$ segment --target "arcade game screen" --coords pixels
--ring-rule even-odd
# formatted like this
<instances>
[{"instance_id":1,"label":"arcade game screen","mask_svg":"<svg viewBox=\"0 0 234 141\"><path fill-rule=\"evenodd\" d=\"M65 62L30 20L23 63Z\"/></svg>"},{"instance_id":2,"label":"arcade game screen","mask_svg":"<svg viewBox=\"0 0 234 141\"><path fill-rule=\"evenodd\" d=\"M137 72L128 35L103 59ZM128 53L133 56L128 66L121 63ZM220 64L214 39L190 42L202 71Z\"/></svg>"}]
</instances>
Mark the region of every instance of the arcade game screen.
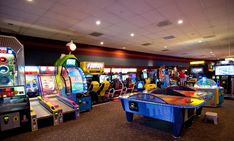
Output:
<instances>
[{"instance_id":1,"label":"arcade game screen","mask_svg":"<svg viewBox=\"0 0 234 141\"><path fill-rule=\"evenodd\" d=\"M122 75L122 80L125 81L128 77L129 79L129 75L127 73L126 75Z\"/></svg>"},{"instance_id":2,"label":"arcade game screen","mask_svg":"<svg viewBox=\"0 0 234 141\"><path fill-rule=\"evenodd\" d=\"M54 76L44 75L46 76L40 76L42 91L43 95L47 94L45 95L56 94L57 92L56 87L55 78Z\"/></svg>"},{"instance_id":3,"label":"arcade game screen","mask_svg":"<svg viewBox=\"0 0 234 141\"><path fill-rule=\"evenodd\" d=\"M25 94L24 87L18 86L17 88L17 86L12 88L8 87L10 88L6 87L7 88L0 89L0 107L3 104L11 104L25 102Z\"/></svg>"},{"instance_id":4,"label":"arcade game screen","mask_svg":"<svg viewBox=\"0 0 234 141\"><path fill-rule=\"evenodd\" d=\"M216 66L215 69L215 75L234 75L234 65L229 65L225 66Z\"/></svg>"},{"instance_id":5,"label":"arcade game screen","mask_svg":"<svg viewBox=\"0 0 234 141\"><path fill-rule=\"evenodd\" d=\"M38 88L37 75L27 75L25 76L26 78L26 91L28 95L33 95L34 94L38 95Z\"/></svg>"},{"instance_id":6,"label":"arcade game screen","mask_svg":"<svg viewBox=\"0 0 234 141\"><path fill-rule=\"evenodd\" d=\"M69 67L71 68L67 68L68 74L70 77L72 85L72 93L80 93L85 91L84 87L84 83L85 83L81 74L78 69L74 67Z\"/></svg>"},{"instance_id":7,"label":"arcade game screen","mask_svg":"<svg viewBox=\"0 0 234 141\"><path fill-rule=\"evenodd\" d=\"M194 74L203 73L203 68L191 68L191 73Z\"/></svg>"},{"instance_id":8,"label":"arcade game screen","mask_svg":"<svg viewBox=\"0 0 234 141\"><path fill-rule=\"evenodd\" d=\"M118 78L116 79L120 79L120 75L116 74L112 75L112 80Z\"/></svg>"},{"instance_id":9,"label":"arcade game screen","mask_svg":"<svg viewBox=\"0 0 234 141\"><path fill-rule=\"evenodd\" d=\"M130 73L130 77L133 83L136 83L136 74L134 73Z\"/></svg>"},{"instance_id":10,"label":"arcade game screen","mask_svg":"<svg viewBox=\"0 0 234 141\"><path fill-rule=\"evenodd\" d=\"M143 78L146 79L148 78L148 76L147 72L143 72Z\"/></svg>"},{"instance_id":11,"label":"arcade game screen","mask_svg":"<svg viewBox=\"0 0 234 141\"><path fill-rule=\"evenodd\" d=\"M209 79L205 77L203 77L203 78L199 80L195 83L194 87L199 88L213 88L217 87L217 85L215 81L211 79Z\"/></svg>"},{"instance_id":12,"label":"arcade game screen","mask_svg":"<svg viewBox=\"0 0 234 141\"><path fill-rule=\"evenodd\" d=\"M110 82L110 76L106 75L100 75L99 80L101 84L104 80L108 80L108 78Z\"/></svg>"}]
</instances>

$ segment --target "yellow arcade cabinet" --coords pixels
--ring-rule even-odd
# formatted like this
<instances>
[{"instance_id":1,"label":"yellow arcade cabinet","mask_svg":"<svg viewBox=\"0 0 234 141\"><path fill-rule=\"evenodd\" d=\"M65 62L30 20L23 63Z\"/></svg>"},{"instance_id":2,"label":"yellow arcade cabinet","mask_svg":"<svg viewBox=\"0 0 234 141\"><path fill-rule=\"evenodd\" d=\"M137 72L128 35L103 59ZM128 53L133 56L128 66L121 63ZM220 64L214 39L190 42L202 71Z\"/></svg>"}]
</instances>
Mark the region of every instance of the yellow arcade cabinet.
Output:
<instances>
[{"instance_id":1,"label":"yellow arcade cabinet","mask_svg":"<svg viewBox=\"0 0 234 141\"><path fill-rule=\"evenodd\" d=\"M151 80L152 79L149 78L145 79L145 81L146 82L144 86L145 90L148 91L152 90L156 88L156 84L152 84L151 81Z\"/></svg>"}]
</instances>

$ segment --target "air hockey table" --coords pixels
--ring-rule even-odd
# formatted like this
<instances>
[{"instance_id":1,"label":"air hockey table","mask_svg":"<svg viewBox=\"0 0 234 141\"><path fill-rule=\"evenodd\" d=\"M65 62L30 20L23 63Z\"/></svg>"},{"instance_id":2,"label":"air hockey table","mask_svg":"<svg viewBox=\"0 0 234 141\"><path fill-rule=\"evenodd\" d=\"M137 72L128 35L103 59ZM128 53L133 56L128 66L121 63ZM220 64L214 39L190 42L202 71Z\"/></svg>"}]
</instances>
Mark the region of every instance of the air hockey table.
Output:
<instances>
[{"instance_id":1,"label":"air hockey table","mask_svg":"<svg viewBox=\"0 0 234 141\"><path fill-rule=\"evenodd\" d=\"M199 99L209 100L213 95L211 92L195 91L191 91L183 90L174 90L174 91L179 93L186 97L198 98Z\"/></svg>"},{"instance_id":2,"label":"air hockey table","mask_svg":"<svg viewBox=\"0 0 234 141\"><path fill-rule=\"evenodd\" d=\"M184 126L190 127L192 124L193 118L195 114L195 110L201 107L205 104L205 101L202 99L193 98L189 97L174 96L168 95L153 94L147 93L136 93L132 94L129 94L123 95L119 97L121 101L123 109L126 113L127 121L132 123L134 114L143 115L143 116L157 119L166 121L172 123L172 133L174 137L178 137L181 136L182 130Z\"/></svg>"}]
</instances>

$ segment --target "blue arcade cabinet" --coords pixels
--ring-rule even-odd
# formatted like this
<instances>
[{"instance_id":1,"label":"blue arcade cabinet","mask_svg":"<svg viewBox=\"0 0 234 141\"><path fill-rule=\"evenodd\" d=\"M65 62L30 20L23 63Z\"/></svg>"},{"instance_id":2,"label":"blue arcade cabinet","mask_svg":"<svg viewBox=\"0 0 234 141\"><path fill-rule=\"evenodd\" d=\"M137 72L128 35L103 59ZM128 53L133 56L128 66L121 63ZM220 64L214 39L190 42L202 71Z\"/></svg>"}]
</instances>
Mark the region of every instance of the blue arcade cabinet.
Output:
<instances>
[{"instance_id":1,"label":"blue arcade cabinet","mask_svg":"<svg viewBox=\"0 0 234 141\"><path fill-rule=\"evenodd\" d=\"M80 63L74 55L68 54L70 55L65 55L58 59L55 64L58 68L58 73L56 77L57 82L60 90L61 90L61 94L65 97L74 101L79 105L80 109L80 111L87 111L91 109L92 107L92 105L91 96L87 94L87 83L85 75L80 67Z\"/></svg>"}]
</instances>

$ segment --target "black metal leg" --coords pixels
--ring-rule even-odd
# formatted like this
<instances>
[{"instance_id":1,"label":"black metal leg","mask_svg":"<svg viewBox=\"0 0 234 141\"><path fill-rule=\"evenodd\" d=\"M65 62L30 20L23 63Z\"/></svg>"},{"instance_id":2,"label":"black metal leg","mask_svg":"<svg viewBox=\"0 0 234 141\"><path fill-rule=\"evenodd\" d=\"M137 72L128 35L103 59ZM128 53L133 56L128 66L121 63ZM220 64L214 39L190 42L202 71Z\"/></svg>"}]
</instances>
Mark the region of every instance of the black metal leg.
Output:
<instances>
[{"instance_id":1,"label":"black metal leg","mask_svg":"<svg viewBox=\"0 0 234 141\"><path fill-rule=\"evenodd\" d=\"M184 121L183 110L180 108L174 108L174 117L173 130L172 132L174 137L179 137L181 135L184 123Z\"/></svg>"},{"instance_id":2,"label":"black metal leg","mask_svg":"<svg viewBox=\"0 0 234 141\"><path fill-rule=\"evenodd\" d=\"M186 127L188 128L192 126L193 118L195 117L191 117L188 121L185 122L185 127Z\"/></svg>"},{"instance_id":3,"label":"black metal leg","mask_svg":"<svg viewBox=\"0 0 234 141\"><path fill-rule=\"evenodd\" d=\"M133 113L126 112L127 121L130 122L134 121L133 120Z\"/></svg>"},{"instance_id":4,"label":"black metal leg","mask_svg":"<svg viewBox=\"0 0 234 141\"><path fill-rule=\"evenodd\" d=\"M197 109L196 110L196 115L199 116L200 116L202 111L202 107L201 107Z\"/></svg>"}]
</instances>

